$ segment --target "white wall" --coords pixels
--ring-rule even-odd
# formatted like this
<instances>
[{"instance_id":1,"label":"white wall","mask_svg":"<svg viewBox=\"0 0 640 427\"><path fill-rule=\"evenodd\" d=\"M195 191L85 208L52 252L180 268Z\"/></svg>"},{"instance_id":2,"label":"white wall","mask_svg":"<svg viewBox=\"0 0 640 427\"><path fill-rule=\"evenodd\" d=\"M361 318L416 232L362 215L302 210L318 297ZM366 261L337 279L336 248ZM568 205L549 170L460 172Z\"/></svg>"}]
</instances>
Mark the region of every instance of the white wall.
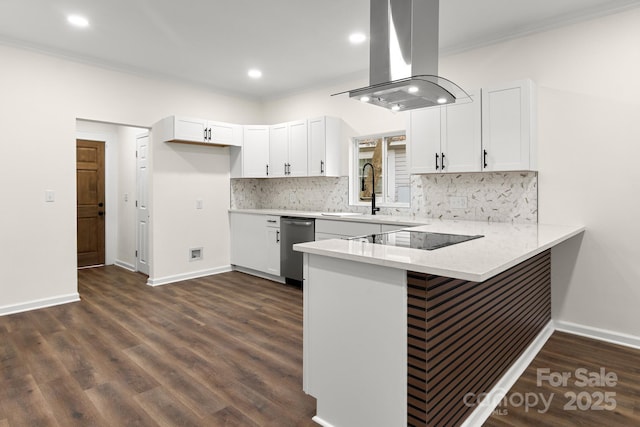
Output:
<instances>
[{"instance_id":1,"label":"white wall","mask_svg":"<svg viewBox=\"0 0 640 427\"><path fill-rule=\"evenodd\" d=\"M71 300L77 297L76 251L75 148L76 118L147 127L163 117L174 114L194 116L239 123L262 122L262 111L257 103L215 94L200 88L103 69L11 47L0 45L2 64L0 68L0 172L0 193L3 197L0 207L0 314ZM44 191L55 190L56 202L44 203ZM228 248L220 246L219 251L228 252Z\"/></svg>"},{"instance_id":2,"label":"white wall","mask_svg":"<svg viewBox=\"0 0 640 427\"><path fill-rule=\"evenodd\" d=\"M640 337L640 245L640 198L636 197L640 176L640 51L640 9L633 9L626 12L490 46L440 59L440 74L465 87L472 88L529 77L538 84L539 190L539 221L543 223L584 224L587 228L585 236L562 245L553 251L553 318L558 320ZM403 116L350 100L344 94L340 99L328 97L332 93L362 86L366 81L356 82L304 93L268 102L265 106L265 115L270 123L321 114L341 116L360 134L401 128Z\"/></svg>"}]
</instances>

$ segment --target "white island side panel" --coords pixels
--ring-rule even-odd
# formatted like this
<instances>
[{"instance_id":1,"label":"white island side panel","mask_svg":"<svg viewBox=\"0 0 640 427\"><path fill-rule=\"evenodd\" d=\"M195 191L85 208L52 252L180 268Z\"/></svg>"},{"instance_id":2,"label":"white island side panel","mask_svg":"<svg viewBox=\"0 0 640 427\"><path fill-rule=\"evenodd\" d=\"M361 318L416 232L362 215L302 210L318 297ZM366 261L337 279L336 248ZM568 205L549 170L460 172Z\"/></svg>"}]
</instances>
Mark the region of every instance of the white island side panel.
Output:
<instances>
[{"instance_id":1,"label":"white island side panel","mask_svg":"<svg viewBox=\"0 0 640 427\"><path fill-rule=\"evenodd\" d=\"M355 262L305 253L304 307L304 391L317 398L317 422L336 427L385 427L406 424L407 326L406 271L399 269Z\"/></svg>"}]
</instances>

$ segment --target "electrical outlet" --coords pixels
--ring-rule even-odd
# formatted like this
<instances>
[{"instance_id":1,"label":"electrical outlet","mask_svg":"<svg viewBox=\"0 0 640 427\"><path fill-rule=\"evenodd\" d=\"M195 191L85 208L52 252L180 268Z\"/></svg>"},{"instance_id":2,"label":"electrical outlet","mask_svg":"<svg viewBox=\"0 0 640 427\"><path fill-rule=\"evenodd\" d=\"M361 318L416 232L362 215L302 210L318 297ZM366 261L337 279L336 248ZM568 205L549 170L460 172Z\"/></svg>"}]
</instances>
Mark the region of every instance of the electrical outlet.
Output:
<instances>
[{"instance_id":1,"label":"electrical outlet","mask_svg":"<svg viewBox=\"0 0 640 427\"><path fill-rule=\"evenodd\" d=\"M203 248L199 247L201 248L190 248L189 251L189 261L195 261L202 260L203 256Z\"/></svg>"},{"instance_id":2,"label":"electrical outlet","mask_svg":"<svg viewBox=\"0 0 640 427\"><path fill-rule=\"evenodd\" d=\"M125 193L124 196L124 202L128 202L129 198L129 197L128 193Z\"/></svg>"},{"instance_id":3,"label":"electrical outlet","mask_svg":"<svg viewBox=\"0 0 640 427\"><path fill-rule=\"evenodd\" d=\"M467 207L467 197L465 196L450 196L449 199L449 204L450 208L459 209L466 209Z\"/></svg>"},{"instance_id":4,"label":"electrical outlet","mask_svg":"<svg viewBox=\"0 0 640 427\"><path fill-rule=\"evenodd\" d=\"M294 203L296 199L295 197L295 193L294 192L290 192L289 199L290 203Z\"/></svg>"}]
</instances>

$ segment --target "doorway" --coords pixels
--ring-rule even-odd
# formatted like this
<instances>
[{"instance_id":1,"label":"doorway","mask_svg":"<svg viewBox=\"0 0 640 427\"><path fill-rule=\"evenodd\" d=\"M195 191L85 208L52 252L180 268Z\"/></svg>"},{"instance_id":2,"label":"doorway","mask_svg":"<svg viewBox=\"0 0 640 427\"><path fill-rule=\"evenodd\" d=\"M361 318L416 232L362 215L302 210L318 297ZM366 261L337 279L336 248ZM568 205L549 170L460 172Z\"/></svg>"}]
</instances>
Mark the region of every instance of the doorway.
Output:
<instances>
[{"instance_id":1,"label":"doorway","mask_svg":"<svg viewBox=\"0 0 640 427\"><path fill-rule=\"evenodd\" d=\"M105 264L105 214L106 210L105 199L105 142L76 139L77 211L77 263L79 268Z\"/></svg>"}]
</instances>

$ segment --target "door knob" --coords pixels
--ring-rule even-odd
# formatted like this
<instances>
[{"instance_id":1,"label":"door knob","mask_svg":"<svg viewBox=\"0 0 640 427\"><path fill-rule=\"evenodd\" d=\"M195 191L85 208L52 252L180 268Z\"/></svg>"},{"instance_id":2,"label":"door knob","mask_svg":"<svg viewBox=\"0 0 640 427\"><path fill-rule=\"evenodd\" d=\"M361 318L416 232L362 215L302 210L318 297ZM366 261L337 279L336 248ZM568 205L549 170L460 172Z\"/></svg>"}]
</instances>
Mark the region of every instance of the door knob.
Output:
<instances>
[{"instance_id":1,"label":"door knob","mask_svg":"<svg viewBox=\"0 0 640 427\"><path fill-rule=\"evenodd\" d=\"M103 207L104 205L101 201L98 205L99 207Z\"/></svg>"}]
</instances>

